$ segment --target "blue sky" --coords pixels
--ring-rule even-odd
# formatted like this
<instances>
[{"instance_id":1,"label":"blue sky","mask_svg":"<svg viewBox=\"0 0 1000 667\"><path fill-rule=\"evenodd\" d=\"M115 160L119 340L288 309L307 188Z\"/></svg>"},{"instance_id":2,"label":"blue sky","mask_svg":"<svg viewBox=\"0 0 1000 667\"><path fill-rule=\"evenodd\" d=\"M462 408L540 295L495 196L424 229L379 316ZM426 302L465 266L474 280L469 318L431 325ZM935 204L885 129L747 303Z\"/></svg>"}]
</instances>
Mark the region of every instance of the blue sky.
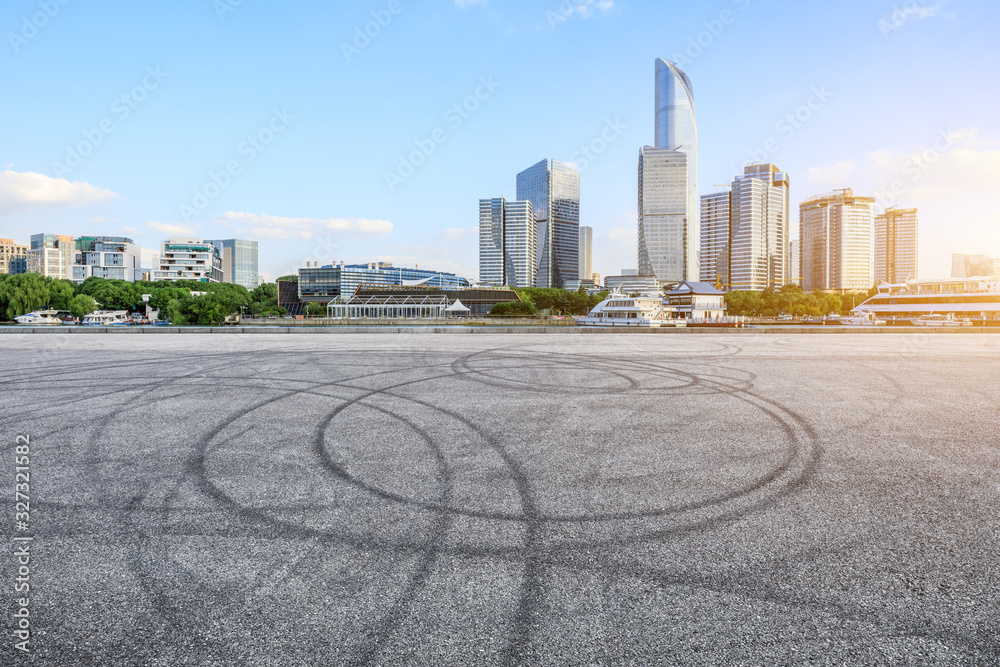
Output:
<instances>
[{"instance_id":1,"label":"blue sky","mask_svg":"<svg viewBox=\"0 0 1000 667\"><path fill-rule=\"evenodd\" d=\"M614 0L531 2L516 0L380 0L345 3L245 0L112 1L7 0L0 11L0 236L25 241L32 232L129 235L150 251L170 235L260 239L262 272L272 279L313 260L384 261L478 274L478 198L514 195L515 173L545 158L577 163L582 169L582 224L595 228L595 270L605 275L635 266L636 163L640 147L652 142L654 59L677 59L693 81L699 126L699 191L711 192L756 158L772 161L791 175L795 232L798 201L839 187L882 198L896 186L895 205L921 208L921 276L947 276L952 252L1000 254L1000 211L992 194L1000 178L1000 48L996 39L1000 6L984 0L806 3L784 0L719 0L695 3Z\"/></svg>"}]
</instances>

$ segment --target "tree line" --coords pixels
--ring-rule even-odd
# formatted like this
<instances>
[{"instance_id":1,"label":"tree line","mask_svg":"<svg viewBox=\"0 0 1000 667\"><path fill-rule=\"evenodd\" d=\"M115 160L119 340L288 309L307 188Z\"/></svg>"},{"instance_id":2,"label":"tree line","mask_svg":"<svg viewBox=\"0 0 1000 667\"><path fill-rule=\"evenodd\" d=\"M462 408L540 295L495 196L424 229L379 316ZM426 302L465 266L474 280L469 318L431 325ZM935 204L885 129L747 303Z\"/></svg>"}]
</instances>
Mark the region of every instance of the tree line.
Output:
<instances>
[{"instance_id":1,"label":"tree line","mask_svg":"<svg viewBox=\"0 0 1000 667\"><path fill-rule=\"evenodd\" d=\"M770 288L762 292L740 291L730 291L725 298L728 308L728 314L734 316L761 317L776 317L784 313L796 316L811 316L818 317L833 313L846 316L854 308L878 293L877 286L866 292L851 293L840 295L817 291L806 293L799 285L789 284L777 290Z\"/></svg>"},{"instance_id":2,"label":"tree line","mask_svg":"<svg viewBox=\"0 0 1000 667\"><path fill-rule=\"evenodd\" d=\"M502 303L495 305L490 312L490 316L535 316L541 311L548 311L553 315L565 316L570 315L587 315L591 310L608 296L608 292L592 295L588 295L585 289L581 287L577 292L554 288L519 288L515 290L521 300L520 302Z\"/></svg>"},{"instance_id":3,"label":"tree line","mask_svg":"<svg viewBox=\"0 0 1000 667\"><path fill-rule=\"evenodd\" d=\"M194 281L160 282L130 282L92 277L79 284L64 279L54 279L33 273L14 275L0 274L0 319L10 320L38 309L47 308L69 312L75 317L82 318L98 309L146 312L142 295L150 295L149 306L160 311L160 318L177 325L194 324L205 326L222 324L228 316L244 313L259 317L285 314L285 309L277 305L277 284L266 282L251 292L239 285L223 283L205 283Z\"/></svg>"}]
</instances>

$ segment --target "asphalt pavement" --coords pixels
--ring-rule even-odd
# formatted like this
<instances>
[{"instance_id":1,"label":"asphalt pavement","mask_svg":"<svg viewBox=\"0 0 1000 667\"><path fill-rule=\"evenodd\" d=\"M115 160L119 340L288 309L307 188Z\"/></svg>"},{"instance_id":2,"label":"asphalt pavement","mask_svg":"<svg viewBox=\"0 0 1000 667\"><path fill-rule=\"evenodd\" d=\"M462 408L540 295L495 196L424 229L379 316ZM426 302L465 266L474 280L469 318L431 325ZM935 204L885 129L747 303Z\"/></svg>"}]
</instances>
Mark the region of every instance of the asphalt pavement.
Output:
<instances>
[{"instance_id":1,"label":"asphalt pavement","mask_svg":"<svg viewBox=\"0 0 1000 667\"><path fill-rule=\"evenodd\" d=\"M983 335L774 336L238 335L0 337L0 522L0 608L4 613L0 665L1000 665L1000 337ZM16 477L20 447L30 447L30 483ZM16 488L30 498L30 508L16 507ZM14 592L21 576L31 595Z\"/></svg>"}]
</instances>

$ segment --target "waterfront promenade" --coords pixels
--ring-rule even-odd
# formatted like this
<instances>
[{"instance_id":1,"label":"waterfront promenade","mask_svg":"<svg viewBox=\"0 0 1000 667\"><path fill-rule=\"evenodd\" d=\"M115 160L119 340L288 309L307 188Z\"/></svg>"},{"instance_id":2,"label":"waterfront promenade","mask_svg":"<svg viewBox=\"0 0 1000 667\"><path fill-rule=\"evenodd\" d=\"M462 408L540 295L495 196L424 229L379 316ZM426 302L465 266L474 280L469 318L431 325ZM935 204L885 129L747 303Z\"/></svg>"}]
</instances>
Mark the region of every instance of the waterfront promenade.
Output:
<instances>
[{"instance_id":1,"label":"waterfront promenade","mask_svg":"<svg viewBox=\"0 0 1000 667\"><path fill-rule=\"evenodd\" d=\"M0 440L8 491L0 534L5 542L31 534L31 646L39 663L64 665L543 664L835 664L980 665L1000 663L1000 569L1000 470L996 410L1000 400L1000 337L880 332L878 336L718 333L708 336L517 335L429 336L411 332L322 336L232 332L220 335L0 335ZM14 463L18 435L31 441L31 525L15 532ZM9 551L0 564L4 590L11 591L17 567ZM0 664L14 664L13 641L0 645Z\"/></svg>"}]
</instances>

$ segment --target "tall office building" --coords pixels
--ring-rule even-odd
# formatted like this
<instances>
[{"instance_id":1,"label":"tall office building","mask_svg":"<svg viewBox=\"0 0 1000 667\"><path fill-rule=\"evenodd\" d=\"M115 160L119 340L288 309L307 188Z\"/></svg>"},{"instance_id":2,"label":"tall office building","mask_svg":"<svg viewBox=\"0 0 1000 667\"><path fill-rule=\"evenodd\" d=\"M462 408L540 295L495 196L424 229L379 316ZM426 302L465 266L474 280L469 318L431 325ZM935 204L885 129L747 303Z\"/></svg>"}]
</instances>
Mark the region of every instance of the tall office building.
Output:
<instances>
[{"instance_id":1,"label":"tall office building","mask_svg":"<svg viewBox=\"0 0 1000 667\"><path fill-rule=\"evenodd\" d=\"M790 206L789 181L787 175L772 164L746 166L744 173L733 181L731 195L731 214L729 252L729 283L732 289L747 291L762 291L768 288L779 289L787 282L787 272Z\"/></svg>"},{"instance_id":2,"label":"tall office building","mask_svg":"<svg viewBox=\"0 0 1000 667\"><path fill-rule=\"evenodd\" d=\"M524 201L509 202L502 198L480 199L480 282L492 285L505 285L513 287L534 287L536 280L537 263L536 240L536 222L531 203Z\"/></svg>"},{"instance_id":3,"label":"tall office building","mask_svg":"<svg viewBox=\"0 0 1000 667\"><path fill-rule=\"evenodd\" d=\"M586 226L580 227L579 251L579 278L581 282L592 282L594 278L593 263L593 228Z\"/></svg>"},{"instance_id":4,"label":"tall office building","mask_svg":"<svg viewBox=\"0 0 1000 667\"><path fill-rule=\"evenodd\" d=\"M223 283L222 258L222 246L212 242L189 238L172 238L161 243L159 260L152 273L152 281L167 281L190 280L209 283Z\"/></svg>"},{"instance_id":5,"label":"tall office building","mask_svg":"<svg viewBox=\"0 0 1000 667\"><path fill-rule=\"evenodd\" d=\"M789 243L789 272L788 283L797 285L801 285L800 264L801 244L799 239L795 239Z\"/></svg>"},{"instance_id":6,"label":"tall office building","mask_svg":"<svg viewBox=\"0 0 1000 667\"><path fill-rule=\"evenodd\" d=\"M29 246L25 245L16 244L12 239L0 238L0 274L21 274L27 272L27 261Z\"/></svg>"},{"instance_id":7,"label":"tall office building","mask_svg":"<svg viewBox=\"0 0 1000 667\"><path fill-rule=\"evenodd\" d=\"M919 226L917 209L901 209L891 208L876 217L875 226L875 283L887 282L891 284L899 284L907 280L918 278L918 246Z\"/></svg>"},{"instance_id":8,"label":"tall office building","mask_svg":"<svg viewBox=\"0 0 1000 667\"><path fill-rule=\"evenodd\" d=\"M655 277L660 283L677 282L692 279L698 274L689 274L691 267L688 255L689 244L693 243L689 235L693 226L688 224L687 181L689 174L687 153L646 146L641 152L639 161L638 226L638 270L640 275Z\"/></svg>"},{"instance_id":9,"label":"tall office building","mask_svg":"<svg viewBox=\"0 0 1000 667\"><path fill-rule=\"evenodd\" d=\"M238 239L206 241L221 246L222 252L222 262L223 282L241 285L250 291L254 290L259 284L258 242Z\"/></svg>"},{"instance_id":10,"label":"tall office building","mask_svg":"<svg viewBox=\"0 0 1000 667\"><path fill-rule=\"evenodd\" d=\"M72 268L72 281L81 283L91 277L132 282L142 279L141 250L132 239L123 237L94 236L77 238L75 242L74 262Z\"/></svg>"},{"instance_id":11,"label":"tall office building","mask_svg":"<svg viewBox=\"0 0 1000 667\"><path fill-rule=\"evenodd\" d=\"M568 284L578 281L579 257L580 185L580 177L578 173L566 165L554 160L544 160L516 175L516 200L531 202L536 222L536 286L563 288Z\"/></svg>"},{"instance_id":12,"label":"tall office building","mask_svg":"<svg viewBox=\"0 0 1000 667\"><path fill-rule=\"evenodd\" d=\"M994 258L984 255L973 255L953 254L953 261L952 278L960 279L964 279L976 277L991 277L1000 276L1000 258Z\"/></svg>"},{"instance_id":13,"label":"tall office building","mask_svg":"<svg viewBox=\"0 0 1000 667\"><path fill-rule=\"evenodd\" d=\"M747 166L743 174L734 179L730 191L701 196L701 280L705 282L720 282L732 289L746 291L762 291L768 288L778 289L788 281L788 244L790 209L789 182L787 176L771 163Z\"/></svg>"},{"instance_id":14,"label":"tall office building","mask_svg":"<svg viewBox=\"0 0 1000 667\"><path fill-rule=\"evenodd\" d=\"M37 273L54 279L70 279L72 275L72 268L75 251L75 243L72 236L49 234L37 234L31 236L30 248L28 254L27 268L28 272Z\"/></svg>"},{"instance_id":15,"label":"tall office building","mask_svg":"<svg viewBox=\"0 0 1000 667\"><path fill-rule=\"evenodd\" d=\"M802 286L806 291L819 290L839 292L869 290L874 284L874 242L875 198L856 197L851 189L846 189L811 198L800 205L800 229Z\"/></svg>"},{"instance_id":16,"label":"tall office building","mask_svg":"<svg viewBox=\"0 0 1000 667\"><path fill-rule=\"evenodd\" d=\"M684 153L687 157L687 175L684 185L686 193L684 210L685 244L681 250L684 254L685 264L682 279L694 281L699 277L699 204L697 170L697 126L693 90L690 78L675 64L657 58L655 65L655 148ZM669 187L678 187L677 182L671 182Z\"/></svg>"},{"instance_id":17,"label":"tall office building","mask_svg":"<svg viewBox=\"0 0 1000 667\"><path fill-rule=\"evenodd\" d=\"M731 193L727 191L701 196L700 244L701 248L700 271L700 279L704 282L714 283L718 281L725 285L729 285L729 243L731 208Z\"/></svg>"}]
</instances>

